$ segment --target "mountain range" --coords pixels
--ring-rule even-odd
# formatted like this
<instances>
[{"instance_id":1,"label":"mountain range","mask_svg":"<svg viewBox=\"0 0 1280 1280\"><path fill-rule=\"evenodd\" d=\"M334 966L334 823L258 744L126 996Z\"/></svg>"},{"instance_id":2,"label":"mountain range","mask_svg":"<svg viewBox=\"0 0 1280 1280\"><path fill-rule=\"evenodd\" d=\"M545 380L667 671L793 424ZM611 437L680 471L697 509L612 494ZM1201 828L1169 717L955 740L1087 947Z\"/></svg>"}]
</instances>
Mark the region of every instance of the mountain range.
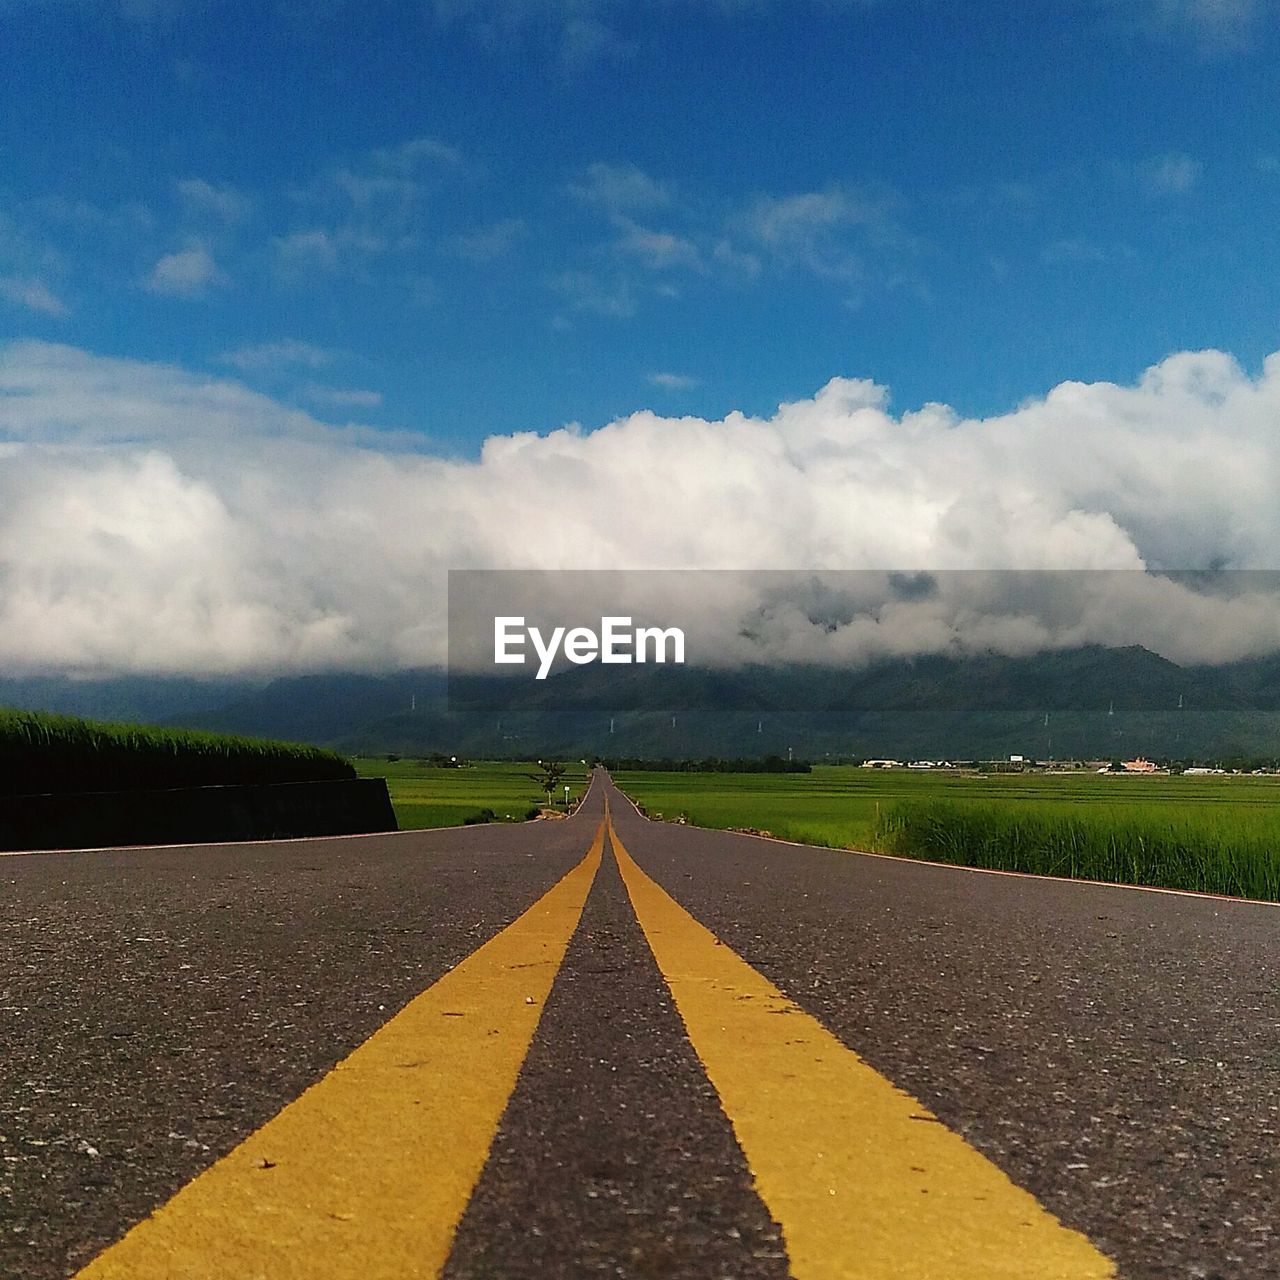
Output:
<instances>
[{"instance_id":1,"label":"mountain range","mask_svg":"<svg viewBox=\"0 0 1280 1280\"><path fill-rule=\"evenodd\" d=\"M1218 666L1181 666L1142 647L1087 647L1016 657L993 655L899 659L854 669L805 666L724 669L675 666L581 667L539 682L523 677L449 677L439 670L408 670L382 675L331 673L260 680L0 678L0 704L307 741L354 753L420 755L436 752L471 756L606 755L645 757L756 756L791 753L811 759L863 757L992 759L1014 754L1043 758L1112 758L1132 755L1184 759L1280 755L1280 654Z\"/></svg>"}]
</instances>

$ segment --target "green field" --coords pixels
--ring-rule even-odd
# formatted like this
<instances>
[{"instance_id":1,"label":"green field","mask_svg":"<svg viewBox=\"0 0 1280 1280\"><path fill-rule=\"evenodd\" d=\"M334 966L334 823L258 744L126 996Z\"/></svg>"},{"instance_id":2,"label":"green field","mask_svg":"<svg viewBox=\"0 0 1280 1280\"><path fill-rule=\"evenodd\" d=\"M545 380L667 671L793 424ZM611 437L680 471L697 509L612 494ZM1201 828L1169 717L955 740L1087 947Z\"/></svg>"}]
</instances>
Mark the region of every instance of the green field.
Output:
<instances>
[{"instance_id":1,"label":"green field","mask_svg":"<svg viewBox=\"0 0 1280 1280\"><path fill-rule=\"evenodd\" d=\"M1280 899L1280 778L1240 776L1147 777L1087 774L958 774L818 765L809 775L720 774L620 772L615 780L652 815L711 827L750 829L792 840L840 848L860 848L963 864Z\"/></svg>"},{"instance_id":2,"label":"green field","mask_svg":"<svg viewBox=\"0 0 1280 1280\"><path fill-rule=\"evenodd\" d=\"M521 821L546 803L546 797L529 775L537 773L536 763L476 762L449 769L410 759L360 758L354 761L360 777L386 777L397 820L402 830L461 825L481 818L488 810L495 821ZM586 769L574 761L561 783L555 800L562 805L564 784L569 784L571 802L579 799L587 783Z\"/></svg>"}]
</instances>

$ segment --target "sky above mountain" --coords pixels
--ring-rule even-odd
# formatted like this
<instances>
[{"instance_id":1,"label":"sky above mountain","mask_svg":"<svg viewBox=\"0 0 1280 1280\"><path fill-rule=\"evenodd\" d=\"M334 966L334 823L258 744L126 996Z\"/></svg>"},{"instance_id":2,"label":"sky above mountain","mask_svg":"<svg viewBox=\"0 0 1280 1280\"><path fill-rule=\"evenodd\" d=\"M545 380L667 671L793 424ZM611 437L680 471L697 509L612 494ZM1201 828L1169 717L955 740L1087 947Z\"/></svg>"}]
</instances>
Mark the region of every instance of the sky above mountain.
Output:
<instances>
[{"instance_id":1,"label":"sky above mountain","mask_svg":"<svg viewBox=\"0 0 1280 1280\"><path fill-rule=\"evenodd\" d=\"M1274 568L1280 522L1280 238L1273 233L1280 192L1280 26L1272 0L1041 0L1013 6L928 0L290 0L0 0L0 667L21 671L225 673L420 665L444 657L444 575L454 568L1008 569ZM1159 586L1121 609L1104 593L983 613L916 602L890 628L832 629L820 611L777 622L768 657L819 660L1000 644L1010 651L1072 643L1146 643L1182 660L1215 662L1280 647L1275 601L1248 596L1229 607Z\"/></svg>"},{"instance_id":2,"label":"sky above mountain","mask_svg":"<svg viewBox=\"0 0 1280 1280\"><path fill-rule=\"evenodd\" d=\"M1172 351L1222 348L1254 371L1277 342L1280 178L1279 27L1271 0L1038 0L1018 5L927 0L341 0L0 0L0 332L71 344L100 355L170 363L235 380L331 422L355 421L424 434L440 451L473 456L487 434L603 422L643 407L674 414L766 413L841 376L874 378L904 411L938 400L969 416L1003 412L1067 379L1127 381Z\"/></svg>"}]
</instances>

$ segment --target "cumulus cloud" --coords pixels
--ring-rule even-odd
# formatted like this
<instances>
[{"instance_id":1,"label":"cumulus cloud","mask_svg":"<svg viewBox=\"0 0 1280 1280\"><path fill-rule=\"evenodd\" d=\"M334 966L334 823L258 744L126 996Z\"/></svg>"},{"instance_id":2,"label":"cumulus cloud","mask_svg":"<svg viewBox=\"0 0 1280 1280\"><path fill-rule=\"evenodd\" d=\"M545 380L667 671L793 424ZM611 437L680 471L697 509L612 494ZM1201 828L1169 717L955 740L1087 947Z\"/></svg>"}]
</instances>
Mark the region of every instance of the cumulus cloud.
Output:
<instances>
[{"instance_id":1,"label":"cumulus cloud","mask_svg":"<svg viewBox=\"0 0 1280 1280\"><path fill-rule=\"evenodd\" d=\"M194 243L186 249L162 256L145 279L144 286L153 293L190 299L202 298L211 286L227 284L227 278L218 266L209 250L203 244Z\"/></svg>"},{"instance_id":2,"label":"cumulus cloud","mask_svg":"<svg viewBox=\"0 0 1280 1280\"><path fill-rule=\"evenodd\" d=\"M1190 567L1271 568L1280 534L1280 354L1254 379L1223 353L1183 353L1162 361L1133 385L1065 383L1006 416L970 421L937 404L895 415L881 386L844 377L764 418L732 413L717 421L640 412L590 431L574 428L490 437L474 462L434 456L419 437L332 426L231 381L159 365L101 358L73 348L27 341L0 348L0 665L9 670L222 672L395 667L443 660L446 571L452 568L797 570L864 570L881 600L844 588L770 590L740 578L718 595L698 588L737 629L728 657L864 660L881 652L953 651L957 645L1012 650L1094 641L1147 643L1177 660L1220 660L1280 648L1280 596L1246 590L1224 600L1168 577L1097 573L1070 576L1090 586L1061 590L1057 571ZM1004 569L1046 571L1015 592ZM986 584L960 595L952 580Z\"/></svg>"}]
</instances>

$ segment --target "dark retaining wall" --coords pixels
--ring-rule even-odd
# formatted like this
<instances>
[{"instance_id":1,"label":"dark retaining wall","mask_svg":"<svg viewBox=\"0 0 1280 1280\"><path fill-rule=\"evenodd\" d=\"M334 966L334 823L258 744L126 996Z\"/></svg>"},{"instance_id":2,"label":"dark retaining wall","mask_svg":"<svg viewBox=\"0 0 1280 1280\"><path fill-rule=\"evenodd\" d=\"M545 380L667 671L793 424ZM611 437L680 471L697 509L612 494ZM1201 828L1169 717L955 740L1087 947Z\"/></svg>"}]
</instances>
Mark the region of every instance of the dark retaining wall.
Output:
<instances>
[{"instance_id":1,"label":"dark retaining wall","mask_svg":"<svg viewBox=\"0 0 1280 1280\"><path fill-rule=\"evenodd\" d=\"M384 779L353 779L312 782L0 797L0 850L93 848L135 844L187 844L394 831L398 829Z\"/></svg>"}]
</instances>

